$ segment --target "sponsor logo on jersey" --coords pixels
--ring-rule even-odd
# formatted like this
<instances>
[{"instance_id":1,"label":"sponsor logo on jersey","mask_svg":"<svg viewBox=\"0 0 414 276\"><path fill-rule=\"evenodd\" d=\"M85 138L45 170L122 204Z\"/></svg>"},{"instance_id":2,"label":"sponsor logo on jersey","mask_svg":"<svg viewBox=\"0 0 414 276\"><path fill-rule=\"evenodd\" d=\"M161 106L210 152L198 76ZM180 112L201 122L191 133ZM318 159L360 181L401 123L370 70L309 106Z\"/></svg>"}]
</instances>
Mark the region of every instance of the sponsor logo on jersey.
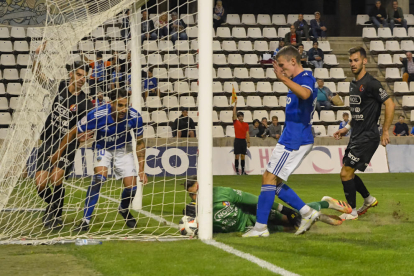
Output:
<instances>
[{"instance_id":1,"label":"sponsor logo on jersey","mask_svg":"<svg viewBox=\"0 0 414 276\"><path fill-rule=\"evenodd\" d=\"M87 122L87 116L86 116L82 118L80 122L80 125L85 125Z\"/></svg>"},{"instance_id":2,"label":"sponsor logo on jersey","mask_svg":"<svg viewBox=\"0 0 414 276\"><path fill-rule=\"evenodd\" d=\"M360 112L360 108L358 107L356 107L355 110L355 112Z\"/></svg>"},{"instance_id":3,"label":"sponsor logo on jersey","mask_svg":"<svg viewBox=\"0 0 414 276\"><path fill-rule=\"evenodd\" d=\"M114 142L118 139L124 136L125 136L125 132L124 134L116 135L108 137L105 138L105 141L108 142Z\"/></svg>"},{"instance_id":4,"label":"sponsor logo on jersey","mask_svg":"<svg viewBox=\"0 0 414 276\"><path fill-rule=\"evenodd\" d=\"M364 118L363 114L355 114L357 115L352 115L352 118L356 120L364 120Z\"/></svg>"},{"instance_id":5,"label":"sponsor logo on jersey","mask_svg":"<svg viewBox=\"0 0 414 276\"><path fill-rule=\"evenodd\" d=\"M388 93L382 88L379 89L380 95L381 100L383 100L387 98L388 97Z\"/></svg>"},{"instance_id":6,"label":"sponsor logo on jersey","mask_svg":"<svg viewBox=\"0 0 414 276\"><path fill-rule=\"evenodd\" d=\"M78 105L74 104L70 106L70 111L75 112L77 110L77 106Z\"/></svg>"},{"instance_id":7,"label":"sponsor logo on jersey","mask_svg":"<svg viewBox=\"0 0 414 276\"><path fill-rule=\"evenodd\" d=\"M363 92L364 90L364 86L362 84L359 89L360 92Z\"/></svg>"},{"instance_id":8,"label":"sponsor logo on jersey","mask_svg":"<svg viewBox=\"0 0 414 276\"><path fill-rule=\"evenodd\" d=\"M291 102L291 97L287 97L286 101L286 105L290 104Z\"/></svg>"},{"instance_id":9,"label":"sponsor logo on jersey","mask_svg":"<svg viewBox=\"0 0 414 276\"><path fill-rule=\"evenodd\" d=\"M361 102L361 97L358 95L351 95L349 99L350 103L353 104L360 104Z\"/></svg>"},{"instance_id":10,"label":"sponsor logo on jersey","mask_svg":"<svg viewBox=\"0 0 414 276\"><path fill-rule=\"evenodd\" d=\"M219 220L226 217L232 213L233 211L237 216L237 212L238 208L236 206L232 206L230 205L225 207L214 214L214 218L215 220Z\"/></svg>"},{"instance_id":11,"label":"sponsor logo on jersey","mask_svg":"<svg viewBox=\"0 0 414 276\"><path fill-rule=\"evenodd\" d=\"M356 158L353 154L352 155L349 151L348 156L352 161L357 162L361 159L357 157Z\"/></svg>"},{"instance_id":12,"label":"sponsor logo on jersey","mask_svg":"<svg viewBox=\"0 0 414 276\"><path fill-rule=\"evenodd\" d=\"M59 160L59 162L62 162L66 165L64 166L69 166L70 163L68 159L64 157L61 157Z\"/></svg>"},{"instance_id":13,"label":"sponsor logo on jersey","mask_svg":"<svg viewBox=\"0 0 414 276\"><path fill-rule=\"evenodd\" d=\"M70 111L65 107L59 103L55 103L54 106L54 110L58 113L60 114L58 115L65 117L70 118Z\"/></svg>"},{"instance_id":14,"label":"sponsor logo on jersey","mask_svg":"<svg viewBox=\"0 0 414 276\"><path fill-rule=\"evenodd\" d=\"M223 206L230 206L230 202L222 202Z\"/></svg>"}]
</instances>

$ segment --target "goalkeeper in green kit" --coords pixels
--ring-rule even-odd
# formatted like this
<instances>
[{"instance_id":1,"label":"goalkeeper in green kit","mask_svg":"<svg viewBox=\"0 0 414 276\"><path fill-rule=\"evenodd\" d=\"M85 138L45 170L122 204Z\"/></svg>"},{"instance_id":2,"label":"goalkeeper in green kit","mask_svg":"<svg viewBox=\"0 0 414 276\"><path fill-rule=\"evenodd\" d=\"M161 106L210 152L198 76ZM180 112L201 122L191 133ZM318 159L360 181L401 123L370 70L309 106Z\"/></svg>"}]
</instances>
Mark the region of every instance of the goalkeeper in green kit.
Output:
<instances>
[{"instance_id":1,"label":"goalkeeper in green kit","mask_svg":"<svg viewBox=\"0 0 414 276\"><path fill-rule=\"evenodd\" d=\"M258 200L258 196L245 192L227 187L213 187L213 233L244 232L250 227L254 226L256 219L256 212ZM301 218L298 212L282 205L278 203L274 202L270 213L268 226L270 231L276 232L287 231L291 231L297 228L300 224ZM345 202L341 201L325 196L322 201L309 203L307 205L316 210L327 209L333 209L345 213L350 213L353 209ZM196 217L196 206L195 202L198 194L198 183L196 177L189 177L183 184L193 201L185 207L184 214L192 217ZM342 224L342 220L338 216L321 214L320 221L324 222L331 225L338 225Z\"/></svg>"}]
</instances>

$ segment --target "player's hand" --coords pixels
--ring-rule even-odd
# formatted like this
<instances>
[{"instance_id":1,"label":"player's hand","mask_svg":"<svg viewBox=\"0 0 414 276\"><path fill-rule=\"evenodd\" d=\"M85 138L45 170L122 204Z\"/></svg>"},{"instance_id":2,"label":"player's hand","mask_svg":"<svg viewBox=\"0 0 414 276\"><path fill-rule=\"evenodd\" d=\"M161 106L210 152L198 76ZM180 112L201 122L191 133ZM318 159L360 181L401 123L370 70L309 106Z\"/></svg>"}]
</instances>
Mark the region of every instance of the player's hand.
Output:
<instances>
[{"instance_id":1,"label":"player's hand","mask_svg":"<svg viewBox=\"0 0 414 276\"><path fill-rule=\"evenodd\" d=\"M90 131L87 131L83 133L78 133L77 138L79 142L83 142L88 140L92 138L94 135L94 131L88 130Z\"/></svg>"},{"instance_id":2,"label":"player's hand","mask_svg":"<svg viewBox=\"0 0 414 276\"><path fill-rule=\"evenodd\" d=\"M337 140L339 140L348 133L348 129L344 128L343 128L339 130L334 133L333 137Z\"/></svg>"},{"instance_id":3,"label":"player's hand","mask_svg":"<svg viewBox=\"0 0 414 276\"><path fill-rule=\"evenodd\" d=\"M273 65L274 71L276 75L277 79L282 81L287 79L287 78L284 74L282 68L279 66L278 65L277 61L273 61Z\"/></svg>"},{"instance_id":4,"label":"player's hand","mask_svg":"<svg viewBox=\"0 0 414 276\"><path fill-rule=\"evenodd\" d=\"M44 50L47 44L47 41L44 42L40 45L39 46L35 51L36 54L38 54Z\"/></svg>"},{"instance_id":5,"label":"player's hand","mask_svg":"<svg viewBox=\"0 0 414 276\"><path fill-rule=\"evenodd\" d=\"M143 185L146 185L148 183L148 179L146 174L144 173L146 172L139 172L140 181L141 181Z\"/></svg>"},{"instance_id":6,"label":"player's hand","mask_svg":"<svg viewBox=\"0 0 414 276\"><path fill-rule=\"evenodd\" d=\"M389 134L390 133L386 130L383 130L383 133L381 137L381 142L382 146L386 147L386 145L390 143Z\"/></svg>"},{"instance_id":7,"label":"player's hand","mask_svg":"<svg viewBox=\"0 0 414 276\"><path fill-rule=\"evenodd\" d=\"M250 148L250 142L247 142L247 148Z\"/></svg>"}]
</instances>

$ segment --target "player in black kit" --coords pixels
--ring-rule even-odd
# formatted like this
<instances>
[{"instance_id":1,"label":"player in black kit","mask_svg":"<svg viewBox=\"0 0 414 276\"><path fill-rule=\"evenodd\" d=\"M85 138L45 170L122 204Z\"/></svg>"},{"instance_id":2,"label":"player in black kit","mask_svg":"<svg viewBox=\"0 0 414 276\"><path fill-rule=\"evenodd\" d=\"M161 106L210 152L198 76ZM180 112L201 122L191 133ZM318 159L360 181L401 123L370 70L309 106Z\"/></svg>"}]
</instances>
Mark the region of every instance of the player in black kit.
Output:
<instances>
[{"instance_id":1,"label":"player in black kit","mask_svg":"<svg viewBox=\"0 0 414 276\"><path fill-rule=\"evenodd\" d=\"M366 52L362 47L357 47L349 49L349 60L351 69L356 78L351 82L349 91L350 97L350 108L352 119L348 125L334 133L335 139L340 139L352 128L350 140L343 159L343 165L340 175L342 182L345 195L348 203L353 209L352 214L342 214L341 220L353 220L357 219L359 215L365 214L369 208L374 207L378 204L377 199L370 194L359 176L355 174L355 170L365 171L380 142L385 147L389 142L389 129L394 116L394 103L382 86L380 82L368 73L366 72L365 65L367 63ZM380 137L377 123L381 113L381 107L383 103L385 106L385 118L382 137ZM356 211L356 190L360 193L364 199L364 205Z\"/></svg>"},{"instance_id":2,"label":"player in black kit","mask_svg":"<svg viewBox=\"0 0 414 276\"><path fill-rule=\"evenodd\" d=\"M89 66L79 62L74 62L69 74L70 79L59 83L49 79L42 73L40 62L37 62L37 56L43 51L46 46L46 41L36 51L33 57L34 63L33 65L34 73L39 83L46 89L54 86L58 86L58 93L54 99L51 112L47 118L40 137L42 143L38 150L35 179L38 194L48 205L42 220L46 228L59 229L64 225L61 218L65 192L65 189L62 184L63 179L68 177L72 169L76 151L80 141L84 141L91 136L91 132L80 137L69 145L64 155L60 158L56 164L52 164L50 159L53 154L58 148L62 138L76 125L78 119L83 118L93 107L92 102L88 99L86 94L82 91L82 87L85 83L89 68ZM55 187L53 192L48 186L49 181Z\"/></svg>"}]
</instances>

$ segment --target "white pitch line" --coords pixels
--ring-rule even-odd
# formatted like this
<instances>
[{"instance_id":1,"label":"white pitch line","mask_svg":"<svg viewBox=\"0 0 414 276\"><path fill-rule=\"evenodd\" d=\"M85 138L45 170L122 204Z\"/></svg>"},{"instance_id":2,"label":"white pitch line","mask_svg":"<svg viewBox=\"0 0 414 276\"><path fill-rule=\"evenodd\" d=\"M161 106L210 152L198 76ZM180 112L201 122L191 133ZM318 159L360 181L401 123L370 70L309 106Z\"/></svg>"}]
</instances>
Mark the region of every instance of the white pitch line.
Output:
<instances>
[{"instance_id":1,"label":"white pitch line","mask_svg":"<svg viewBox=\"0 0 414 276\"><path fill-rule=\"evenodd\" d=\"M204 243L215 247L234 255L256 264L261 267L266 269L274 273L279 274L282 276L301 276L299 275L288 271L284 269L252 255L238 250L230 246L223 243L218 242L214 240L208 240L206 241L201 241ZM178 225L172 222L166 220L162 218L147 211L141 210L139 212L146 216L158 221L166 224L173 227L178 227ZM83 191L85 192L88 190L66 182L64 182L65 184ZM103 195L99 196L114 202L119 203L120 201L110 197Z\"/></svg>"}]
</instances>

